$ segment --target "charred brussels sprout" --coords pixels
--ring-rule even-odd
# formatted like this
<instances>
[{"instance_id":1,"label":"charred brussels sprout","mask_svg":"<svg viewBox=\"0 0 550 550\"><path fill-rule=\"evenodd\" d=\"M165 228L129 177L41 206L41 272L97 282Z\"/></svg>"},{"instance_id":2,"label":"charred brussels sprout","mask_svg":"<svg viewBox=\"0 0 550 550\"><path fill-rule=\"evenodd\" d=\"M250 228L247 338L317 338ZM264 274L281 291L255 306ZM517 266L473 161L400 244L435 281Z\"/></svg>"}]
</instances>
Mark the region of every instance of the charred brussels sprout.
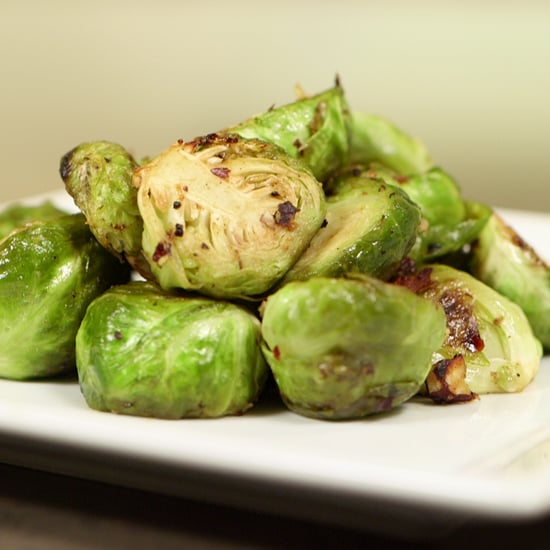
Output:
<instances>
[{"instance_id":1,"label":"charred brussels sprout","mask_svg":"<svg viewBox=\"0 0 550 550\"><path fill-rule=\"evenodd\" d=\"M420 210L407 196L404 192L378 179L371 178L364 174L356 174L352 172L338 178L333 184L327 200L326 222L313 238L308 248L286 275L283 281L302 280L317 276L340 276L350 272L360 272L386 279L392 275L415 242L420 218Z\"/></svg>"},{"instance_id":2,"label":"charred brussels sprout","mask_svg":"<svg viewBox=\"0 0 550 550\"><path fill-rule=\"evenodd\" d=\"M245 413L258 398L265 382L268 370L260 349L260 325L256 316L234 304L197 297L188 297L163 292L154 283L136 281L110 289L89 306L76 339L77 365L81 389L87 403L93 409L131 415L176 419L186 417L216 417Z\"/></svg>"},{"instance_id":3,"label":"charred brussels sprout","mask_svg":"<svg viewBox=\"0 0 550 550\"><path fill-rule=\"evenodd\" d=\"M51 376L74 368L75 352L75 336L88 304L111 285L129 280L129 269L97 243L86 224L83 215L76 214L28 224L13 232L0 243L0 301L2 305L2 316L0 322L0 376L5 378L22 379Z\"/></svg>"},{"instance_id":4,"label":"charred brussels sprout","mask_svg":"<svg viewBox=\"0 0 550 550\"><path fill-rule=\"evenodd\" d=\"M379 163L400 174L405 175L421 173L432 167L433 163L429 154L423 143L408 134L383 117L367 113L353 112L351 116L350 145L350 164L356 164L367 165L371 163Z\"/></svg>"},{"instance_id":5,"label":"charred brussels sprout","mask_svg":"<svg viewBox=\"0 0 550 550\"><path fill-rule=\"evenodd\" d=\"M0 212L0 240L7 236L13 230L22 226L27 223L35 221L44 220L57 217L67 213L47 200L37 205L14 204Z\"/></svg>"},{"instance_id":6,"label":"charred brussels sprout","mask_svg":"<svg viewBox=\"0 0 550 550\"><path fill-rule=\"evenodd\" d=\"M520 306L529 320L535 334L546 349L550 350L550 268L531 246L527 243L497 214L493 213L489 221L482 231L473 248L472 273L478 278Z\"/></svg>"},{"instance_id":7,"label":"charred brussels sprout","mask_svg":"<svg viewBox=\"0 0 550 550\"><path fill-rule=\"evenodd\" d=\"M342 88L338 83L333 88L316 95L303 97L292 103L272 109L232 127L229 131L246 138L255 138L273 143L284 149L287 154L302 161L310 168L317 179L323 182L334 172L347 163L349 152L350 111Z\"/></svg>"},{"instance_id":8,"label":"charred brussels sprout","mask_svg":"<svg viewBox=\"0 0 550 550\"><path fill-rule=\"evenodd\" d=\"M436 390L436 399L443 401L460 401L470 394L509 392L519 392L532 381L538 370L542 353L541 344L535 337L523 312L518 306L469 274L445 265L429 266L398 282L416 290L419 294L444 308L447 319L447 336L443 345L434 356L434 363L440 383ZM462 389L459 394L446 386L445 369L450 366L453 371L457 365L451 361L460 356L465 365Z\"/></svg>"},{"instance_id":9,"label":"charred brussels sprout","mask_svg":"<svg viewBox=\"0 0 550 550\"><path fill-rule=\"evenodd\" d=\"M148 264L143 260L141 252L141 243L143 224L137 203L137 191L132 184L132 175L138 164L131 154L118 144L106 141L98 141L80 144L62 157L60 165L60 173L68 192L73 198L76 204L84 214L91 230L99 242L108 250L119 257L124 258L145 277L149 275Z\"/></svg>"},{"instance_id":10,"label":"charred brussels sprout","mask_svg":"<svg viewBox=\"0 0 550 550\"><path fill-rule=\"evenodd\" d=\"M369 277L364 276L353 279L317 278L289 283L268 298L262 307L262 333L264 341L264 353L273 373L283 400L290 409L302 415L325 419L350 419L388 410L399 405L414 395L420 388L430 370L432 354L441 346L445 336L445 316L442 308L404 288Z\"/></svg>"},{"instance_id":11,"label":"charred brussels sprout","mask_svg":"<svg viewBox=\"0 0 550 550\"><path fill-rule=\"evenodd\" d=\"M236 136L212 134L186 143L178 142L151 162L136 171L134 181L138 189L138 203L144 222L143 249L152 271L163 289L182 288L217 297L242 297L262 294L276 283L296 261L323 223L326 208L322 186L308 170L276 146L262 141L243 139Z\"/></svg>"}]
</instances>

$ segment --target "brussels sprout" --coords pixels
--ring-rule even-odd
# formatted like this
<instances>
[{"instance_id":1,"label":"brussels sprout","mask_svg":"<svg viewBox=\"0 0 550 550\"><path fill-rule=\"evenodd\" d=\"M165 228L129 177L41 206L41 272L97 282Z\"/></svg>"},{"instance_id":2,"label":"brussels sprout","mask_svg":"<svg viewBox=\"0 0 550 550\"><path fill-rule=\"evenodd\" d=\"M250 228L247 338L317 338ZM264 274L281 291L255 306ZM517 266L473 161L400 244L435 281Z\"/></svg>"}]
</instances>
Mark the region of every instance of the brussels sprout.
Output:
<instances>
[{"instance_id":1,"label":"brussels sprout","mask_svg":"<svg viewBox=\"0 0 550 550\"><path fill-rule=\"evenodd\" d=\"M402 260L410 250L416 240L417 228L420 222L420 210L407 196L403 191L376 179L352 171L338 178L332 187L332 193L327 199L326 222L313 238L309 246L297 262L284 277L283 282L299 279L301 280L317 276L339 276L351 272L362 272L384 279L393 275Z\"/></svg>"},{"instance_id":2,"label":"brussels sprout","mask_svg":"<svg viewBox=\"0 0 550 550\"><path fill-rule=\"evenodd\" d=\"M291 410L306 416L325 419L351 419L394 408L416 394L430 370L432 354L441 346L445 337L445 316L442 308L404 288L364 275L353 278L318 278L290 282L268 298L262 306L262 334L264 341L263 350L284 401Z\"/></svg>"},{"instance_id":3,"label":"brussels sprout","mask_svg":"<svg viewBox=\"0 0 550 550\"><path fill-rule=\"evenodd\" d=\"M129 269L97 243L86 225L83 214L76 214L28 224L13 232L0 242L0 301L2 308L0 335L0 376L5 378L22 379L51 376L74 368L75 352L75 336L88 304L111 285L129 280Z\"/></svg>"},{"instance_id":4,"label":"brussels sprout","mask_svg":"<svg viewBox=\"0 0 550 550\"><path fill-rule=\"evenodd\" d=\"M45 201L36 205L28 205L16 203L8 207L0 212L0 241L13 230L22 226L27 223L34 221L43 220L66 214L66 212L59 208L49 201Z\"/></svg>"},{"instance_id":5,"label":"brussels sprout","mask_svg":"<svg viewBox=\"0 0 550 550\"><path fill-rule=\"evenodd\" d=\"M333 88L310 97L303 97L292 103L272 109L232 127L229 131L245 138L255 138L273 143L281 147L293 158L298 158L308 166L319 181L325 182L330 175L342 166L347 164L349 149L350 113L343 89L338 82Z\"/></svg>"},{"instance_id":6,"label":"brussels sprout","mask_svg":"<svg viewBox=\"0 0 550 550\"><path fill-rule=\"evenodd\" d=\"M68 192L85 216L92 232L100 243L112 253L126 260L145 277L150 277L148 265L143 259L141 243L143 224L137 203L137 189L132 186L132 175L138 164L131 154L118 144L106 141L96 141L78 145L62 157L60 165L60 173Z\"/></svg>"},{"instance_id":7,"label":"brussels sprout","mask_svg":"<svg viewBox=\"0 0 550 550\"><path fill-rule=\"evenodd\" d=\"M430 263L436 260L446 262L443 258L460 251L475 240L491 214L491 209L483 204L463 199L458 186L452 177L439 167L434 167L422 173L402 176L380 165L372 164L366 171L366 175L375 178L379 178L402 189L420 208L422 216L422 222L419 227L416 241L409 255L418 263Z\"/></svg>"},{"instance_id":8,"label":"brussels sprout","mask_svg":"<svg viewBox=\"0 0 550 550\"><path fill-rule=\"evenodd\" d=\"M143 250L162 289L182 288L217 297L242 297L262 294L275 284L297 260L323 222L326 208L322 186L308 170L278 147L263 141L243 139L233 135L212 134L187 143L178 142L151 162L135 171L134 182L138 189L138 204L144 221Z\"/></svg>"},{"instance_id":9,"label":"brussels sprout","mask_svg":"<svg viewBox=\"0 0 550 550\"><path fill-rule=\"evenodd\" d=\"M433 163L429 153L423 143L407 134L385 118L373 114L358 112L353 112L351 116L350 135L350 151L349 160L351 164L358 164L367 165L374 162L379 163L402 175L421 173L432 167Z\"/></svg>"},{"instance_id":10,"label":"brussels sprout","mask_svg":"<svg viewBox=\"0 0 550 550\"><path fill-rule=\"evenodd\" d=\"M125 285L111 288L90 305L76 337L77 366L81 390L88 405L93 409L123 414L175 419L186 417L217 417L244 413L256 402L265 383L268 371L260 346L260 323L252 313L232 303L197 297L191 297L163 292L152 282L135 281Z\"/></svg>"},{"instance_id":11,"label":"brussels sprout","mask_svg":"<svg viewBox=\"0 0 550 550\"><path fill-rule=\"evenodd\" d=\"M464 381L471 394L475 394L522 391L533 379L538 370L542 354L540 341L535 337L523 312L518 306L469 274L446 265L432 265L395 281L414 290L423 297L443 306L447 319L447 336L445 342L434 355L434 364L440 371L446 369L454 358L462 357L465 364ZM446 401L463 400L463 395L453 396L451 392ZM469 392L465 389L462 394Z\"/></svg>"},{"instance_id":12,"label":"brussels sprout","mask_svg":"<svg viewBox=\"0 0 550 550\"><path fill-rule=\"evenodd\" d=\"M458 253L473 243L487 222L491 214L491 208L475 201L464 200L465 218L452 227L444 223L429 225L423 228L421 223L416 242L409 255L419 264L437 261L444 263L449 263L447 257L453 254Z\"/></svg>"},{"instance_id":13,"label":"brussels sprout","mask_svg":"<svg viewBox=\"0 0 550 550\"><path fill-rule=\"evenodd\" d=\"M531 246L522 239L513 228L506 224L499 214L493 213L472 249L473 260L470 268L475 276L520 306L529 320L535 334L540 340L545 348L550 350L550 268Z\"/></svg>"}]
</instances>

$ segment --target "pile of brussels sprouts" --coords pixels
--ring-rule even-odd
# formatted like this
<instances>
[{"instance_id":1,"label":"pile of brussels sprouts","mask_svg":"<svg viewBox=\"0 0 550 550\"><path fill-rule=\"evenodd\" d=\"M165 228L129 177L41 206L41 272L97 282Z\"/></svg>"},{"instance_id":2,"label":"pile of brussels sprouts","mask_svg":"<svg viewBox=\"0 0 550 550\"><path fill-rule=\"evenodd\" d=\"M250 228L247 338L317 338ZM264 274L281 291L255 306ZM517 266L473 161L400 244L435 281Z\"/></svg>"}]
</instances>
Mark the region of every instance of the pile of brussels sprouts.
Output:
<instances>
[{"instance_id":1,"label":"pile of brussels sprouts","mask_svg":"<svg viewBox=\"0 0 550 550\"><path fill-rule=\"evenodd\" d=\"M216 417L246 413L272 384L290 411L318 419L350 419L390 410L419 394L440 404L468 401L484 393L522 391L536 375L544 349L550 349L550 268L489 206L464 198L455 180L432 160L424 145L382 117L351 111L338 80L332 88L253 117L234 126L187 141L180 139L156 157L138 160L119 144L104 141L79 144L61 158L60 174L80 213L68 215L47 204L36 207L14 206L0 218L0 292L2 301L0 377L22 380L57 375L76 368L82 394L91 409L160 418Z\"/></svg>"}]
</instances>

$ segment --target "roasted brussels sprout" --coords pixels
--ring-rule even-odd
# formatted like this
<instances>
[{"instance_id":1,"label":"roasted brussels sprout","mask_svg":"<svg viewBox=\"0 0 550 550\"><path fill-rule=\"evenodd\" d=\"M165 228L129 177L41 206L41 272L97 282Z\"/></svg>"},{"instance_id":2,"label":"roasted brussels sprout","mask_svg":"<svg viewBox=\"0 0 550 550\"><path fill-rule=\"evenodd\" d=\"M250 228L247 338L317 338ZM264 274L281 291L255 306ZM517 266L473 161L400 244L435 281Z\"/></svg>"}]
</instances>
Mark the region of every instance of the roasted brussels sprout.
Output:
<instances>
[{"instance_id":1,"label":"roasted brussels sprout","mask_svg":"<svg viewBox=\"0 0 550 550\"><path fill-rule=\"evenodd\" d=\"M67 213L65 211L57 207L51 201L45 201L35 205L28 205L20 203L13 204L0 212L0 240L7 236L13 230L20 227L29 222L43 220L53 218Z\"/></svg>"},{"instance_id":2,"label":"roasted brussels sprout","mask_svg":"<svg viewBox=\"0 0 550 550\"><path fill-rule=\"evenodd\" d=\"M491 215L491 208L475 201L464 200L465 216L462 220L454 225L444 223L429 225L425 227L420 226L416 241L409 255L419 264L425 264L437 261L448 264L447 258L469 247L478 236Z\"/></svg>"},{"instance_id":3,"label":"roasted brussels sprout","mask_svg":"<svg viewBox=\"0 0 550 550\"><path fill-rule=\"evenodd\" d=\"M432 354L441 346L445 337L445 315L442 308L404 288L364 275L351 278L318 278L290 282L268 298L262 306L262 333L264 341L263 349L284 402L293 411L306 416L324 419L348 419L361 417L393 408L415 395L430 371Z\"/></svg>"},{"instance_id":4,"label":"roasted brussels sprout","mask_svg":"<svg viewBox=\"0 0 550 550\"><path fill-rule=\"evenodd\" d=\"M350 135L350 148L349 163L354 164L368 165L372 163L379 163L402 175L406 175L422 173L433 166L433 162L428 151L422 142L414 138L383 117L369 113L353 112L351 116Z\"/></svg>"},{"instance_id":5,"label":"roasted brussels sprout","mask_svg":"<svg viewBox=\"0 0 550 550\"><path fill-rule=\"evenodd\" d=\"M535 334L546 349L550 351L550 267L525 240L496 213L493 213L472 249L472 262L470 268L475 276L520 306L529 320Z\"/></svg>"},{"instance_id":6,"label":"roasted brussels sprout","mask_svg":"<svg viewBox=\"0 0 550 550\"><path fill-rule=\"evenodd\" d=\"M186 143L178 142L147 165L140 168L134 173L134 182L138 190L138 204L144 222L143 251L162 289L179 288L198 291L214 297L231 298L261 295L275 284L297 260L323 222L326 210L324 194L320 184L307 169L277 146L256 139L244 139L234 135L211 134Z\"/></svg>"},{"instance_id":7,"label":"roasted brussels sprout","mask_svg":"<svg viewBox=\"0 0 550 550\"><path fill-rule=\"evenodd\" d=\"M403 191L378 179L371 178L364 173L356 173L352 171L341 176L332 184L331 193L327 199L326 222L313 238L309 246L297 262L284 277L283 283L297 279L302 280L317 276L341 276L350 272L361 272L385 279L389 278L396 270L415 242L420 218L420 210L407 196Z\"/></svg>"},{"instance_id":8,"label":"roasted brussels sprout","mask_svg":"<svg viewBox=\"0 0 550 550\"><path fill-rule=\"evenodd\" d=\"M258 398L266 380L268 371L260 347L260 323L252 313L232 303L168 293L160 290L153 282L134 281L128 284L111 288L89 306L76 338L77 366L81 390L88 405L93 409L123 414L173 419L188 417L214 417L241 414L248 410Z\"/></svg>"},{"instance_id":9,"label":"roasted brussels sprout","mask_svg":"<svg viewBox=\"0 0 550 550\"><path fill-rule=\"evenodd\" d=\"M129 280L129 269L97 243L86 225L83 214L76 214L30 223L14 231L0 242L0 301L2 305L2 316L0 320L0 376L5 378L22 379L51 376L74 368L75 352L75 336L88 304L111 285Z\"/></svg>"},{"instance_id":10,"label":"roasted brussels sprout","mask_svg":"<svg viewBox=\"0 0 550 550\"><path fill-rule=\"evenodd\" d=\"M440 380L444 379L443 372L450 366L456 375L457 363L451 361L461 356L465 364L463 389L458 394L450 388L437 387L437 401L461 401L467 396L477 394L521 391L532 381L538 370L542 354L542 348L538 339L534 336L528 321L523 312L518 306L469 274L446 265L432 265L394 281L414 290L420 295L444 307L447 319L447 334L445 342L435 354L433 362Z\"/></svg>"},{"instance_id":11,"label":"roasted brussels sprout","mask_svg":"<svg viewBox=\"0 0 550 550\"><path fill-rule=\"evenodd\" d=\"M232 127L229 131L246 138L255 138L273 143L284 149L291 157L299 159L308 166L319 181L325 182L332 173L348 163L350 122L350 111L341 86L338 82L333 88L316 95L301 97L295 102L272 109Z\"/></svg>"},{"instance_id":12,"label":"roasted brussels sprout","mask_svg":"<svg viewBox=\"0 0 550 550\"><path fill-rule=\"evenodd\" d=\"M367 176L380 179L401 189L420 207L422 219L418 229L416 241L409 254L418 264L438 261L447 262L442 259L460 251L473 242L491 215L491 208L477 202L463 199L459 187L453 178L438 166L421 173L402 176L380 165L372 164L366 171Z\"/></svg>"},{"instance_id":13,"label":"roasted brussels sprout","mask_svg":"<svg viewBox=\"0 0 550 550\"><path fill-rule=\"evenodd\" d=\"M106 141L96 141L78 145L62 157L60 165L60 174L65 184L66 189L85 216L91 231L102 245L113 254L125 259L138 271L147 278L150 274L148 264L142 259L142 241L143 223L137 204L137 189L132 186L132 175L138 164L131 154L121 145Z\"/></svg>"}]
</instances>

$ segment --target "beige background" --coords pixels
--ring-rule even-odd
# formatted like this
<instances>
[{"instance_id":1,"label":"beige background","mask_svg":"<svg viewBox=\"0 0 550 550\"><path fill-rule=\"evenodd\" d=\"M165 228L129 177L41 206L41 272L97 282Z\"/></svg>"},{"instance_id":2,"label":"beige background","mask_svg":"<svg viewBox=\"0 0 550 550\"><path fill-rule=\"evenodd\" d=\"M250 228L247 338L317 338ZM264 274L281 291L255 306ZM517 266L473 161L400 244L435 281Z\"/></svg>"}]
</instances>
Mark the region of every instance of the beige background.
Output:
<instances>
[{"instance_id":1,"label":"beige background","mask_svg":"<svg viewBox=\"0 0 550 550\"><path fill-rule=\"evenodd\" d=\"M426 142L436 160L457 178L466 196L501 206L550 211L550 2L526 0L453 2L441 0L363 1L356 0L320 1L186 1L164 0L126 2L57 0L3 0L0 9L0 158L2 173L0 202L62 187L58 172L59 157L81 141L107 139L120 142L139 156L159 152L178 138L190 138L231 124L273 105L292 101L296 82L311 93L330 87L337 72L340 76L353 109L382 114Z\"/></svg>"}]
</instances>

